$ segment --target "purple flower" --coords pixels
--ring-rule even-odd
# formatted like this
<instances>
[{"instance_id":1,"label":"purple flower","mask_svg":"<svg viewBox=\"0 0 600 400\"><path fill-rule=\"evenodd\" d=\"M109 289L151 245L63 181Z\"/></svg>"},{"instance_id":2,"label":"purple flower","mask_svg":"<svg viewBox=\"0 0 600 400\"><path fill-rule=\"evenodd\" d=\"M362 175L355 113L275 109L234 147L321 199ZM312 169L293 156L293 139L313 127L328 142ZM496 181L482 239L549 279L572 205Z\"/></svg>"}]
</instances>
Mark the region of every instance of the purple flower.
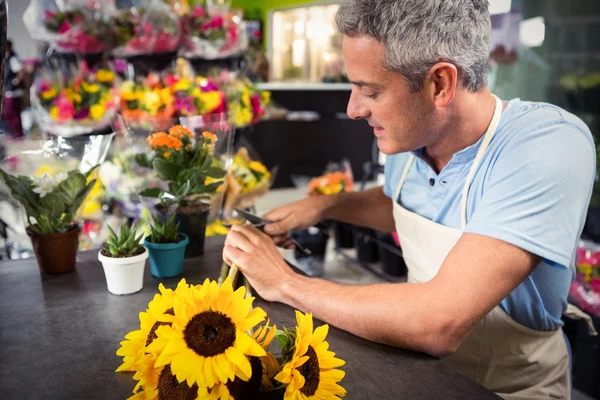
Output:
<instances>
[{"instance_id":1,"label":"purple flower","mask_svg":"<svg viewBox=\"0 0 600 400\"><path fill-rule=\"evenodd\" d=\"M127 72L127 66L128 68L127 61L126 61L122 59L115 59L114 62L114 67L116 72L118 73L122 73L122 74Z\"/></svg>"},{"instance_id":2,"label":"purple flower","mask_svg":"<svg viewBox=\"0 0 600 400\"><path fill-rule=\"evenodd\" d=\"M79 112L75 114L74 119L79 120L85 119L89 117L89 108L84 108L79 111Z\"/></svg>"},{"instance_id":3,"label":"purple flower","mask_svg":"<svg viewBox=\"0 0 600 400\"><path fill-rule=\"evenodd\" d=\"M210 79L206 79L201 82L200 88L201 87L202 92L205 92L218 91L219 89L218 85L212 80Z\"/></svg>"}]
</instances>

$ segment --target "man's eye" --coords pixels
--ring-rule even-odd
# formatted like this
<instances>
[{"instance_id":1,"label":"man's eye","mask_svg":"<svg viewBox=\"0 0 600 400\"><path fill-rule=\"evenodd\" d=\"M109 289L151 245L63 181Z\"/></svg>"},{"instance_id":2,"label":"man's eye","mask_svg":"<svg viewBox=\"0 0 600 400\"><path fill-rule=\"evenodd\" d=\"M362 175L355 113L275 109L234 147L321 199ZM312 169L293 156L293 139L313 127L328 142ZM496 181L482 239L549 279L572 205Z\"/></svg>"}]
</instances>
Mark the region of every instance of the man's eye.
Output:
<instances>
[{"instance_id":1,"label":"man's eye","mask_svg":"<svg viewBox=\"0 0 600 400\"><path fill-rule=\"evenodd\" d=\"M375 94L367 94L366 96L371 99L375 99L378 95L378 93L373 93Z\"/></svg>"}]
</instances>

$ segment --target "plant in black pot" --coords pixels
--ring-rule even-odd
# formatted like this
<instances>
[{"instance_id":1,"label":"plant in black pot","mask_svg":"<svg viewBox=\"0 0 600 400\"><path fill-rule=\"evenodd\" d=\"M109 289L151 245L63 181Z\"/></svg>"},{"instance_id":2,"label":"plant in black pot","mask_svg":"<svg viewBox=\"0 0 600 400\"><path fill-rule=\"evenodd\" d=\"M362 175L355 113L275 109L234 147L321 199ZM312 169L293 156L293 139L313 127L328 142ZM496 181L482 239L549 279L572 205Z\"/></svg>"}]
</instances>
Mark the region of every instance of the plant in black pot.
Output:
<instances>
[{"instance_id":1,"label":"plant in black pot","mask_svg":"<svg viewBox=\"0 0 600 400\"><path fill-rule=\"evenodd\" d=\"M150 264L152 275L158 278L168 278L177 276L182 274L185 251L190 239L185 235L179 232L179 223L175 221L175 216L171 215L165 222L161 222L158 218L154 218L151 224L151 235L145 238L144 243L145 247L149 250Z\"/></svg>"},{"instance_id":2,"label":"plant in black pot","mask_svg":"<svg viewBox=\"0 0 600 400\"><path fill-rule=\"evenodd\" d=\"M164 223L170 215L174 215L175 221L179 223L181 232L189 238L190 245L186 249L185 258L191 258L203 255L205 233L210 206L207 202L222 184L226 173L222 160L214 156L214 152L217 136L207 131L197 135L185 127L179 125L170 128L168 132L157 132L148 137L147 141L153 152L136 155L136 161L140 166L153 169L159 178L166 182L167 189L149 188L142 191L140 196L160 199L160 203L154 206L157 218Z\"/></svg>"},{"instance_id":3,"label":"plant in black pot","mask_svg":"<svg viewBox=\"0 0 600 400\"><path fill-rule=\"evenodd\" d=\"M26 230L31 239L35 255L41 272L52 274L67 272L74 270L76 265L76 256L81 228L75 220L76 213L96 182L96 179L89 179L95 167L83 174L76 170L68 172L60 172L53 175L45 174L35 177L10 175L0 169L0 178L5 182L14 198L23 206L26 216L28 225Z\"/></svg>"}]
</instances>

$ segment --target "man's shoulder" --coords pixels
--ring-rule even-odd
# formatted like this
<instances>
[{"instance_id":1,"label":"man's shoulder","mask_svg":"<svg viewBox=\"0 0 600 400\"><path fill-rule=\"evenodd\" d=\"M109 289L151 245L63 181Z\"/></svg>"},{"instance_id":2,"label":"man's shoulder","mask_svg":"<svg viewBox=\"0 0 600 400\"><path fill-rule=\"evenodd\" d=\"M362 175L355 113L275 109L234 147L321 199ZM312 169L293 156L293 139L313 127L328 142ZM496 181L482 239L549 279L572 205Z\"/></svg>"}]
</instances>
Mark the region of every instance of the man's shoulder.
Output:
<instances>
[{"instance_id":1,"label":"man's shoulder","mask_svg":"<svg viewBox=\"0 0 600 400\"><path fill-rule=\"evenodd\" d=\"M578 117L562 108L549 103L521 101L517 99L511 101L505 111L507 115L502 121L499 129L500 137L514 145L536 141L545 141L547 145L549 140L554 134L556 138L560 137L564 140L556 140L563 143L565 138L577 139L574 143L582 143L581 138L585 138L587 143L593 147L595 142L588 126Z\"/></svg>"}]
</instances>

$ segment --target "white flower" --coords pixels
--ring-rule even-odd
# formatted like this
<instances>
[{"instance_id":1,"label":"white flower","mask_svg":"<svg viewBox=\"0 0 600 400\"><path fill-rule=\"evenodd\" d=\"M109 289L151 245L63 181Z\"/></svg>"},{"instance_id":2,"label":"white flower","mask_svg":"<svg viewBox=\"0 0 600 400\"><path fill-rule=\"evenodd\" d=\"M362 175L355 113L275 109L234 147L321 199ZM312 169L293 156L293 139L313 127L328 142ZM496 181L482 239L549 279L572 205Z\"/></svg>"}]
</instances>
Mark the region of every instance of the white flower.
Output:
<instances>
[{"instance_id":1,"label":"white flower","mask_svg":"<svg viewBox=\"0 0 600 400\"><path fill-rule=\"evenodd\" d=\"M40 195L40 198L44 198L48 194L52 193L57 186L68 177L68 174L64 172L60 172L53 176L46 173L41 174L39 177L32 177L33 185L34 185L33 192L34 192Z\"/></svg>"}]
</instances>

